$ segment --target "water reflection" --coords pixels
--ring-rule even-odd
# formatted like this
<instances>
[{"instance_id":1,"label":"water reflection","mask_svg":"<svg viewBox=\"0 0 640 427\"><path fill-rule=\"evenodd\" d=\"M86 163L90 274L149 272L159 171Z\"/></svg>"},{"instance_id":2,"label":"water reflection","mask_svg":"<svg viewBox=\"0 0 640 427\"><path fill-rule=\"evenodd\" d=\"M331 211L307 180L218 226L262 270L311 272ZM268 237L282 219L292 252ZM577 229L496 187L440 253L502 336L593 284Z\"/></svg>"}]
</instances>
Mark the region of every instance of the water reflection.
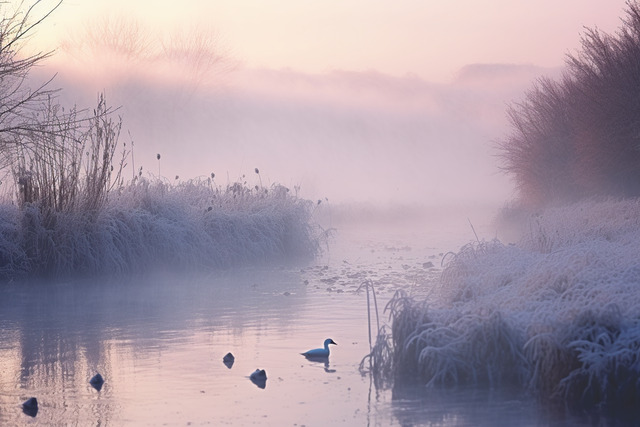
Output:
<instances>
[{"instance_id":1,"label":"water reflection","mask_svg":"<svg viewBox=\"0 0 640 427\"><path fill-rule=\"evenodd\" d=\"M365 274L355 260L338 258L334 264L293 270L248 270L211 276L189 277L165 273L119 281L110 280L10 285L0 287L0 425L19 425L32 421L19 404L34 395L40 403L35 422L45 425L156 425L160 424L303 425L442 425L579 425L575 418L546 412L527 397L508 392L463 390L426 390L421 387L398 387L392 390L376 389L370 377L360 375L358 368L363 356L369 352L366 295L355 293L363 279L374 274L389 298L398 283L417 283L415 278L428 271L423 268L424 256L405 250L397 259L379 255L385 262L369 263ZM299 354L330 335L341 345L331 348L331 360L308 361ZM266 370L264 388L246 378L258 368ZM89 380L99 371L105 381L99 391ZM226 363L224 355L233 354L232 363ZM386 303L379 295L381 308Z\"/></svg>"},{"instance_id":2,"label":"water reflection","mask_svg":"<svg viewBox=\"0 0 640 427\"><path fill-rule=\"evenodd\" d=\"M477 387L459 387L451 389L430 389L420 386L398 386L392 390L392 409L394 418L401 425L458 426L483 426L492 427L497 425L520 426L528 426L577 427L586 425L599 426L638 426L637 413L634 419L621 413L605 415L600 411L586 412L575 412L564 406L538 402L535 398L523 390L506 388L492 389Z\"/></svg>"},{"instance_id":3,"label":"water reflection","mask_svg":"<svg viewBox=\"0 0 640 427\"><path fill-rule=\"evenodd\" d=\"M324 371L328 373L333 373L337 372L336 369L330 369L329 364L329 362L326 362L324 365Z\"/></svg>"},{"instance_id":4,"label":"water reflection","mask_svg":"<svg viewBox=\"0 0 640 427\"><path fill-rule=\"evenodd\" d=\"M172 384L185 388L185 382L179 379L184 372L179 361L166 361L182 346L204 353L189 356L197 360L190 379L206 376L211 348L203 343L215 332L240 336L247 328L253 329L257 338L273 329L286 331L300 298L284 298L267 273L246 272L238 274L194 279L167 275L118 281L49 283L28 283L5 285L0 291L0 424L17 424L20 414L8 408L15 408L30 394L38 396L42 408L23 407L25 415L37 416L41 422L106 423L122 419L131 411L132 401L151 408L157 404L154 397L162 397ZM299 277L288 272L272 272L280 286L299 282ZM111 380L107 388L93 376L99 371Z\"/></svg>"},{"instance_id":5,"label":"water reflection","mask_svg":"<svg viewBox=\"0 0 640 427\"><path fill-rule=\"evenodd\" d=\"M322 365L325 372L328 373L333 373L337 372L336 369L330 368L330 366L329 357L312 357L306 356L305 359L309 362L311 366L318 365Z\"/></svg>"}]
</instances>

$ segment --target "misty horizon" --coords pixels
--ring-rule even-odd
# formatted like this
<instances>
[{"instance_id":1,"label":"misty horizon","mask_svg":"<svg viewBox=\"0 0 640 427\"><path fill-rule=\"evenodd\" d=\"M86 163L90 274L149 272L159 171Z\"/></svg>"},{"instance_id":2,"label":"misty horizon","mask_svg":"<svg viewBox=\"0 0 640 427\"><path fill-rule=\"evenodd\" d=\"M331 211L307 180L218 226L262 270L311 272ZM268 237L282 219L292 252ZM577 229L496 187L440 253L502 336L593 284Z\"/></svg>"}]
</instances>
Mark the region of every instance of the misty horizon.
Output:
<instances>
[{"instance_id":1,"label":"misty horizon","mask_svg":"<svg viewBox=\"0 0 640 427\"><path fill-rule=\"evenodd\" d=\"M526 64L471 64L461 69L451 84L434 84L412 75L400 78L372 71L363 73L336 71L320 74L309 74L288 70L253 70L240 67L221 71L213 85L186 79L171 80L153 70L128 70L104 84L80 67L56 68L50 65L38 68L31 78L41 80L58 73L50 86L57 88L63 105L85 108L94 102L98 92L103 91L124 121L121 141L130 146L133 139L136 170L142 165L144 173L158 176L158 165L162 177L169 181L206 177L214 172L219 186L245 179L253 185L253 169L259 167L266 184L278 183L299 190L303 197L346 203L398 204L435 206L487 201L499 206L513 197L513 189L508 177L500 172L494 141L500 138L507 128L505 109L508 103L521 96L537 77L558 72ZM162 154L161 165L156 160L156 154ZM124 171L125 177L135 171Z\"/></svg>"}]
</instances>

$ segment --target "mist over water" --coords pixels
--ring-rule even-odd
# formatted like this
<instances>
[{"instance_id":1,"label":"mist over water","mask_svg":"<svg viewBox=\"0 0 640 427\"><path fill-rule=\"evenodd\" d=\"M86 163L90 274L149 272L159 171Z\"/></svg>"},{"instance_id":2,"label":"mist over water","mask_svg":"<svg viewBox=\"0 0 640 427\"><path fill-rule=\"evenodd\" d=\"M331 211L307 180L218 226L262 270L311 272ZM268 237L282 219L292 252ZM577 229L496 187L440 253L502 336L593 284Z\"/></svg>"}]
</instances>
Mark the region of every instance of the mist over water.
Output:
<instances>
[{"instance_id":1,"label":"mist over water","mask_svg":"<svg viewBox=\"0 0 640 427\"><path fill-rule=\"evenodd\" d=\"M84 21L78 8L77 22L58 52L30 72L28 86L36 88L56 75L49 88L61 88L49 109L78 107L99 123L102 92L123 126L104 123L77 138L56 133L29 152L30 133L4 188L5 204L0 206L0 367L0 424L44 423L330 425L605 425L636 424L639 379L637 358L640 301L636 243L640 208L636 200L593 200L565 207L529 210L521 182L504 163L506 135L519 126L508 105L525 108L541 76L565 78L561 71L526 64L468 63L446 82L433 83L417 75L332 69L317 73L245 65L221 48L214 19L188 29L152 28L133 14ZM320 346L328 338L335 340L329 361L309 361L300 352ZM40 195L68 187L81 196L65 204ZM514 38L507 44L539 63L546 63ZM448 27L459 35L478 34L462 21ZM540 160L538 177L547 177L553 152ZM115 158L105 141L120 131ZM248 375L262 369L268 380L258 383ZM88 380L98 372L106 379L98 388ZM299 39L313 58L330 61ZM67 170L79 170L75 180L62 180ZM414 46L423 58L435 61L425 48ZM451 49L449 60L463 57L463 50ZM604 90L616 106L620 92ZM234 353L234 364L221 363L226 353ZM550 122L562 115L562 107L549 113ZM37 397L40 411L23 404ZM46 116L47 111L34 106L27 112ZM378 45L359 32L368 49ZM375 54L388 62L392 57L382 49ZM470 61L493 57L477 51ZM526 156L520 170L531 170Z\"/></svg>"},{"instance_id":2,"label":"mist over water","mask_svg":"<svg viewBox=\"0 0 640 427\"><path fill-rule=\"evenodd\" d=\"M527 65L471 64L461 69L449 84L434 84L412 75L394 77L373 71L307 74L293 70L250 69L239 65L222 67L205 78L189 70L142 58L123 63L120 58L90 59L52 62L34 71L32 81L46 81L53 73L62 105L92 109L101 91L124 121L120 140L130 152L122 176L131 182L130 193L123 187L110 197L110 206L92 228L76 227L78 217L57 218L58 247L73 248L75 252L58 251L52 265L64 274L83 267L102 276L12 284L5 289L0 312L0 370L9 373L0 379L0 422L26 419L16 404L34 394L43 402L38 420L195 423L320 424L368 424L401 425L431 422L443 425L492 425L505 420L536 425L548 416L523 388L518 394L463 390L431 396L399 381L390 389L374 385L374 367L360 371L362 357L371 352L372 304L362 290L363 283L376 284L376 325L396 323L384 310L387 302L447 295L439 282L456 250L469 251L496 237L508 244L509 236L491 220L513 194L513 184L501 173L495 142L507 129L505 106L519 97L537 76L558 72ZM324 366L306 362L299 353L330 337L340 344ZM255 369L267 370L267 384L256 388L247 378ZM86 381L99 370L107 377L104 390L93 390ZM51 229L35 224L36 243L52 238ZM223 365L220 358L230 350L237 356L233 370ZM480 290L473 273L465 298ZM501 274L483 285L508 285ZM471 304L482 314L491 303ZM462 326L468 333L478 322L474 319ZM22 223L16 220L9 229L20 231ZM549 416L552 421L562 421L564 414Z\"/></svg>"},{"instance_id":3,"label":"mist over water","mask_svg":"<svg viewBox=\"0 0 640 427\"><path fill-rule=\"evenodd\" d=\"M545 70L531 66L475 65L462 69L452 84L432 84L414 76L399 78L372 72L333 72L311 75L289 70L252 70L239 67L219 72L209 83L159 71L153 67L116 72L100 71L101 75L82 74L81 67L37 70L41 74L59 72L53 84L62 88L60 95L66 105L91 106L100 90L104 90L110 103L121 108L117 111L123 118L122 142L134 141L135 168L143 167L145 173L161 176L171 181L215 174L217 183L224 185L243 177L251 184L258 183L252 171L258 166L265 185L276 182L292 188L299 187L301 196L313 199L327 199L332 203L365 202L376 205L391 204L437 206L481 202L498 206L513 195L510 181L499 171L494 142L506 127L505 106ZM156 153L163 155L160 162L156 161Z\"/></svg>"}]
</instances>

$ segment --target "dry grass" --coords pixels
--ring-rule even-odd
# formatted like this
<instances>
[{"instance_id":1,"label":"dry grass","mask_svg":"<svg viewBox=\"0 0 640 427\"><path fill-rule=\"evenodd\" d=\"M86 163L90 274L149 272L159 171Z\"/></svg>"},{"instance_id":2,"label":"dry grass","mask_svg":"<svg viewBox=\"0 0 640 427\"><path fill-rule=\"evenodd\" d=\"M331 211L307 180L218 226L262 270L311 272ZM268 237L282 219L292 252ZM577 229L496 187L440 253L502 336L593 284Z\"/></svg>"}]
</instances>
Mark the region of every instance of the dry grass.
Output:
<instances>
[{"instance_id":1,"label":"dry grass","mask_svg":"<svg viewBox=\"0 0 640 427\"><path fill-rule=\"evenodd\" d=\"M36 129L28 133L15 151L10 154L15 183L17 183L17 201L23 207L28 204L37 204L40 210L46 213L79 211L96 212L104 207L109 189L120 180L120 174L127 156L124 152L120 163L114 165L114 156L118 143L121 126L121 118L114 122L111 109L107 104L104 95L100 95L92 116L82 118L75 108L66 113L51 97L42 112L45 116L41 121L34 120Z\"/></svg>"},{"instance_id":2,"label":"dry grass","mask_svg":"<svg viewBox=\"0 0 640 427\"><path fill-rule=\"evenodd\" d=\"M138 178L132 182L112 190L104 206L95 213L77 209L55 212L41 210L36 203L21 207L5 203L0 210L0 276L4 279L32 276L65 276L81 274L122 274L160 267L196 270L209 270L249 264L286 263L314 257L319 251L322 234L313 224L311 218L313 203L293 196L279 186L257 191L246 188L222 189L210 186L206 180L195 180L173 185L161 181Z\"/></svg>"},{"instance_id":3,"label":"dry grass","mask_svg":"<svg viewBox=\"0 0 640 427\"><path fill-rule=\"evenodd\" d=\"M43 53L25 57L22 44L35 27L61 4L56 3L40 17L34 16L40 8L20 3L13 5L0 4L0 150L0 169L12 170L15 192L0 203L0 279L9 280L26 276L66 276L76 274L114 274L163 267L198 269L221 268L241 264L291 260L312 257L317 253L322 235L311 223L313 203L300 199L281 186L263 187L259 171L255 169L260 184L250 188L244 181L222 188L213 185L213 179L181 182L171 185L158 179L147 180L140 174L125 184L120 173L130 159L133 166L133 155L123 144L121 159L115 159L122 123L101 94L93 111L63 110L46 85L29 89L26 84L30 70L49 54ZM183 43L165 44L166 54L177 54L201 72L213 64L194 64L214 51L202 51L214 47L211 40L195 40L201 43L191 49ZM111 37L100 41L111 45L121 54L128 49L132 52L145 46ZM118 24L102 28L113 35L125 35L131 28ZM10 183L0 183L5 196ZM132 35L139 35L134 27Z\"/></svg>"}]
</instances>

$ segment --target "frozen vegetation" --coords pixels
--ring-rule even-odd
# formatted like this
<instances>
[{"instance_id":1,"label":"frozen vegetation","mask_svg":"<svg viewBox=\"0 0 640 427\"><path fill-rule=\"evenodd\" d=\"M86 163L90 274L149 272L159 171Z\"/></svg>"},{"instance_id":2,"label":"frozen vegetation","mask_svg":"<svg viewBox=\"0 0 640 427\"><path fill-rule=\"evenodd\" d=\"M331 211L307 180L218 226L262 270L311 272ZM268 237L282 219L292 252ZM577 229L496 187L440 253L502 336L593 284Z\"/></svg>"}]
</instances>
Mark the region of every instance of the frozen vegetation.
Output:
<instances>
[{"instance_id":1,"label":"frozen vegetation","mask_svg":"<svg viewBox=\"0 0 640 427\"><path fill-rule=\"evenodd\" d=\"M314 203L301 199L279 184L263 186L258 168L254 186L244 178L220 186L213 173L207 178L170 182L161 175L159 162L157 175L143 175L142 168L135 169L133 144L120 143L122 120L101 94L94 110L64 107L50 81L39 82L30 76L30 71L52 54L44 52L25 57L24 43L37 26L60 6L60 1L38 16L38 1L29 6L23 3L15 5L3 4L0 9L0 162L2 193L0 200L0 280L5 281L23 277L53 277L136 272L158 267L197 270L313 257L318 250L320 234L310 221ZM124 180L123 173L131 174L130 180Z\"/></svg>"},{"instance_id":2,"label":"frozen vegetation","mask_svg":"<svg viewBox=\"0 0 640 427\"><path fill-rule=\"evenodd\" d=\"M132 183L110 191L107 201L98 211L72 210L54 212L42 210L36 203L21 207L7 203L0 205L0 277L4 280L24 276L62 276L76 274L94 274L135 272L158 266L197 269L223 268L253 263L280 262L313 257L319 248L319 235L310 220L314 204L290 194L286 188L278 185L269 188L249 187L239 182L222 189L212 186L210 180L194 180L173 185L158 180L138 179Z\"/></svg>"},{"instance_id":3,"label":"frozen vegetation","mask_svg":"<svg viewBox=\"0 0 640 427\"><path fill-rule=\"evenodd\" d=\"M560 80L540 79L524 100L508 109L513 132L502 142L504 169L514 177L519 192L517 201L502 213L502 220L517 224L521 238L514 244L478 240L443 258L443 271L427 300L418 300L399 292L388 305L392 320L391 334L382 329L369 360L377 382L393 381L398 384L415 380L430 386L482 385L491 387L512 386L529 391L542 400L580 408L639 411L640 403L640 199L638 128L640 73L640 4L630 0L622 28L615 36L587 29L580 52L568 56L567 69Z\"/></svg>"},{"instance_id":4,"label":"frozen vegetation","mask_svg":"<svg viewBox=\"0 0 640 427\"><path fill-rule=\"evenodd\" d=\"M517 386L532 392L541 399L585 407L603 405L617 409L634 409L640 404L640 266L637 255L640 251L640 200L583 202L563 208L551 209L523 220L525 233L517 244L505 245L497 241L471 243L445 258L445 269L427 300L417 300L399 292L389 304L393 323L391 335L379 335L373 366L378 380L390 380L400 383L417 380L429 386L481 385L485 386Z\"/></svg>"}]
</instances>

